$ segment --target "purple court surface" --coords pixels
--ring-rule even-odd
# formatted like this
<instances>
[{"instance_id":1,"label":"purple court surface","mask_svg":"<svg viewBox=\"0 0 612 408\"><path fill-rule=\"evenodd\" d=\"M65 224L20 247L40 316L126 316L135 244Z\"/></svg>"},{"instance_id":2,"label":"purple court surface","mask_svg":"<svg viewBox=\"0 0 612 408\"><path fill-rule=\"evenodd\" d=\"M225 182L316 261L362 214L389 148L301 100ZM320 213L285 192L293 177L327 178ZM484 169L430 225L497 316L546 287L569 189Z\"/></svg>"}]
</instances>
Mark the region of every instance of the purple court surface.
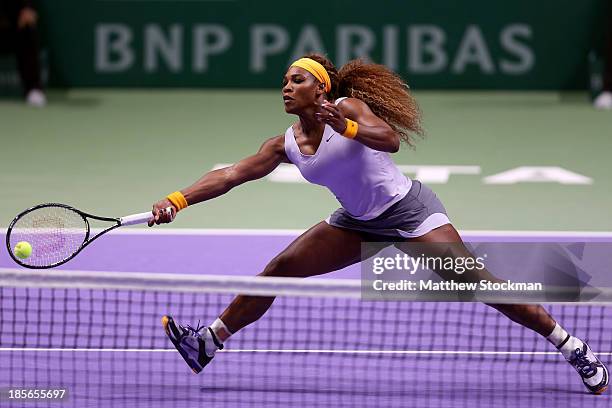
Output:
<instances>
[{"instance_id":1,"label":"purple court surface","mask_svg":"<svg viewBox=\"0 0 612 408\"><path fill-rule=\"evenodd\" d=\"M178 230L171 230L168 234L161 230L132 229L111 233L96 241L75 258L57 269L107 271L223 275L241 275L252 276L262 271L266 264L278 253L294 240L298 232L288 231L259 233L255 232L245 233L239 230L182 232ZM612 233L575 233L571 234L537 233L530 234L518 232L505 234L481 232L463 234L465 240L471 242L612 242ZM357 264L325 276L331 278L360 278L360 270ZM0 253L0 267L14 267L15 265L3 249Z\"/></svg>"},{"instance_id":2,"label":"purple court surface","mask_svg":"<svg viewBox=\"0 0 612 408\"><path fill-rule=\"evenodd\" d=\"M576 374L545 341L480 304L447 304L338 300L280 299L261 321L234 336L203 374L193 375L167 341L158 319L165 312L208 323L232 297L225 295L123 293L115 290L0 289L0 407L165 407L188 406L225 407L287 407L291 406L374 407L612 407L610 393L599 396L588 395ZM134 230L105 236L61 268L66 270L224 275L256 275L269 260L296 237L290 233L274 234L246 234L242 232L171 233ZM554 305L551 310L584 336L605 361L612 361L612 316L607 315L608 307L593 307L586 316L575 306ZM465 237L471 241L612 241L610 236L585 234L568 236L511 234L506 236L473 233ZM20 402L8 398L9 389L67 389L67 398L62 401L43 400ZM329 274L329 279L359 278L359 265ZM0 254L0 268L16 267L3 250Z\"/></svg>"}]
</instances>

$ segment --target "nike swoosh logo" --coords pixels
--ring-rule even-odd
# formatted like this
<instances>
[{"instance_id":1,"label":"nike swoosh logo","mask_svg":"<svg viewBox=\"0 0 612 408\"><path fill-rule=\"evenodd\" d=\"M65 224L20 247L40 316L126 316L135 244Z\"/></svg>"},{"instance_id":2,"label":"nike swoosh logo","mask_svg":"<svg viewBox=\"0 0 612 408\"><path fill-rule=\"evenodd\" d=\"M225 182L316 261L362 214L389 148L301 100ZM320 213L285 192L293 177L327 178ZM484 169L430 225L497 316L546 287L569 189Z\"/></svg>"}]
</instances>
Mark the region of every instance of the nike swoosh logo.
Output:
<instances>
[{"instance_id":1,"label":"nike swoosh logo","mask_svg":"<svg viewBox=\"0 0 612 408\"><path fill-rule=\"evenodd\" d=\"M331 141L330 140L333 136L333 134L325 141L327 142Z\"/></svg>"}]
</instances>

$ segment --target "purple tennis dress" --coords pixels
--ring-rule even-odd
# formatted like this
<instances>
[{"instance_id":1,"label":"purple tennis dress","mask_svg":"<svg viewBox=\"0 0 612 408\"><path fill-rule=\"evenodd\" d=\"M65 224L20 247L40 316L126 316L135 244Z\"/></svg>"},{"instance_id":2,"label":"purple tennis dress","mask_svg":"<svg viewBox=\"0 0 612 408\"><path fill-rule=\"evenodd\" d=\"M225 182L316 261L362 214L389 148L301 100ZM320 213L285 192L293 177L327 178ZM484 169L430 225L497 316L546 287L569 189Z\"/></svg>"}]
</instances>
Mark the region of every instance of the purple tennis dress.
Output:
<instances>
[{"instance_id":1,"label":"purple tennis dress","mask_svg":"<svg viewBox=\"0 0 612 408\"><path fill-rule=\"evenodd\" d=\"M300 152L292 126L285 133L285 151L288 158L300 171L303 177L309 182L327 187L335 196L342 206L325 221L334 226L358 230L374 234L405 238L418 237L442 225L450 223L443 205L432 191L418 181L407 178L396 166L388 153L372 149L359 142L342 136L326 124L320 145L314 155L307 155Z\"/></svg>"}]
</instances>

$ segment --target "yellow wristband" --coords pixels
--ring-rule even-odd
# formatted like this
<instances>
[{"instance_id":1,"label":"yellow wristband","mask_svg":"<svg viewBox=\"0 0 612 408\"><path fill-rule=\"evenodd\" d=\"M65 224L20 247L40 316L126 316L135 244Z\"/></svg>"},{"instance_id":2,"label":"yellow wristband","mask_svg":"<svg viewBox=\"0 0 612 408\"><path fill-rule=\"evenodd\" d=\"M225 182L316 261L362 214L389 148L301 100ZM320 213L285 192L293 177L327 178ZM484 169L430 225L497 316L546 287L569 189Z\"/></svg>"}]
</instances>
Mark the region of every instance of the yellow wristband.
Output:
<instances>
[{"instance_id":1,"label":"yellow wristband","mask_svg":"<svg viewBox=\"0 0 612 408\"><path fill-rule=\"evenodd\" d=\"M348 138L352 139L356 137L358 130L358 123L349 119L345 119L346 121L346 129L342 135Z\"/></svg>"},{"instance_id":2,"label":"yellow wristband","mask_svg":"<svg viewBox=\"0 0 612 408\"><path fill-rule=\"evenodd\" d=\"M175 207L178 211L182 210L188 206L188 204L185 198L181 192L177 191L170 194L166 197Z\"/></svg>"}]
</instances>

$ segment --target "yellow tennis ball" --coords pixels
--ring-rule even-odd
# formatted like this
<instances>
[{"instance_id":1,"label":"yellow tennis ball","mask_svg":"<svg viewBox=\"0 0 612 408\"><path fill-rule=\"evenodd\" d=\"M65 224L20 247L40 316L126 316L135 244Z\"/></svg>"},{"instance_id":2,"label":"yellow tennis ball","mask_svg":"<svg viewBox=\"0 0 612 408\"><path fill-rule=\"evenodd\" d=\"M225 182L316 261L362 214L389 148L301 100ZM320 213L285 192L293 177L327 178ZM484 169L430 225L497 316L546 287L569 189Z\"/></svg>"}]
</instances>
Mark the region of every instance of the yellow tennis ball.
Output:
<instances>
[{"instance_id":1,"label":"yellow tennis ball","mask_svg":"<svg viewBox=\"0 0 612 408\"><path fill-rule=\"evenodd\" d=\"M14 255L21 259L26 259L31 256L32 252L32 247L30 243L25 241L22 241L17 243L14 249Z\"/></svg>"}]
</instances>

